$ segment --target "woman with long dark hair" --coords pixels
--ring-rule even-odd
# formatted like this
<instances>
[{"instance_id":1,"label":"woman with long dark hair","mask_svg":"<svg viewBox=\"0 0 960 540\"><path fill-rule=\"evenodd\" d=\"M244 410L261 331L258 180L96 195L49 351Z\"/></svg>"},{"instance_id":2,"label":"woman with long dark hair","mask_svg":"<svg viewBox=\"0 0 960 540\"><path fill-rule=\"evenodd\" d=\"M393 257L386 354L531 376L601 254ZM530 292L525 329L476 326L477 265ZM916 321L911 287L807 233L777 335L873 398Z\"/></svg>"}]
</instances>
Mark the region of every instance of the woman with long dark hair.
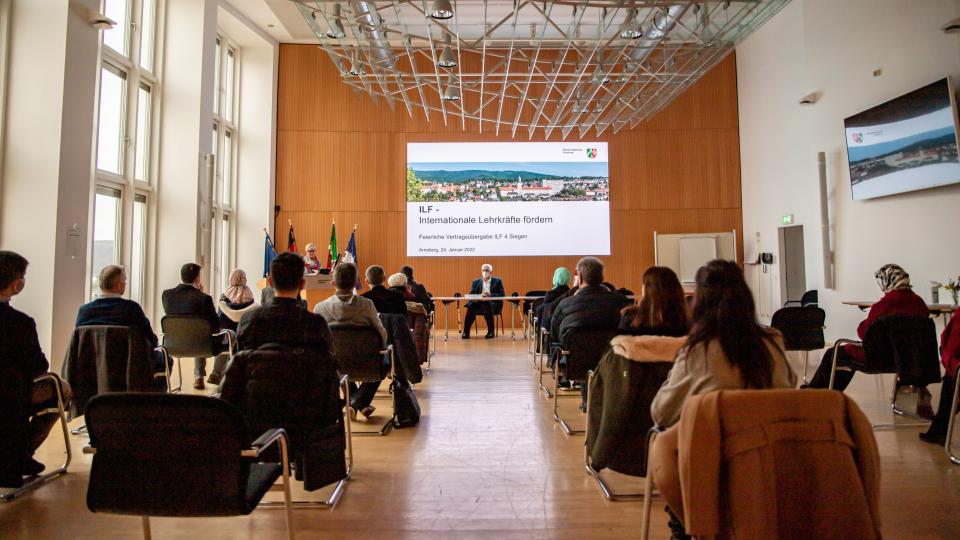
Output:
<instances>
[{"instance_id":1,"label":"woman with long dark hair","mask_svg":"<svg viewBox=\"0 0 960 540\"><path fill-rule=\"evenodd\" d=\"M691 325L686 344L679 349L670 373L651 404L651 414L655 423L663 427L673 426L679 421L682 408L688 397L722 389L751 389L794 388L798 378L787 361L780 334L775 330L762 327L757 323L754 302L739 266L730 261L714 260L698 270ZM658 437L651 452L650 463L656 484L667 502L671 528L675 538L686 538L682 528L683 510L679 479L678 442L677 429L673 427Z\"/></svg>"},{"instance_id":2,"label":"woman with long dark hair","mask_svg":"<svg viewBox=\"0 0 960 540\"><path fill-rule=\"evenodd\" d=\"M679 336L686 335L688 328L688 313L682 286L675 272L667 267L653 266L644 273L642 297L639 303L623 309L618 331L621 334Z\"/></svg>"}]
</instances>

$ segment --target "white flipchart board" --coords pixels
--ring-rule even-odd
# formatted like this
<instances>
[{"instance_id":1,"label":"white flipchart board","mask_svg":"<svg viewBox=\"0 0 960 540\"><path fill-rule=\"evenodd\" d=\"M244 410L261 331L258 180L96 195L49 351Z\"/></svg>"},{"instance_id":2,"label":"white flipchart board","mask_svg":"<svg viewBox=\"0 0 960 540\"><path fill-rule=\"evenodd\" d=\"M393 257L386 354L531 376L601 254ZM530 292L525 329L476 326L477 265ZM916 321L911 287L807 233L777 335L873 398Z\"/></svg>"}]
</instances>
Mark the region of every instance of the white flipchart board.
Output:
<instances>
[{"instance_id":1,"label":"white flipchart board","mask_svg":"<svg viewBox=\"0 0 960 540\"><path fill-rule=\"evenodd\" d=\"M737 261L736 240L736 230L728 232L669 234L659 234L654 231L655 249L655 260L657 265L669 267L675 271L686 289L692 289L694 284L696 271L707 262L716 258Z\"/></svg>"}]
</instances>

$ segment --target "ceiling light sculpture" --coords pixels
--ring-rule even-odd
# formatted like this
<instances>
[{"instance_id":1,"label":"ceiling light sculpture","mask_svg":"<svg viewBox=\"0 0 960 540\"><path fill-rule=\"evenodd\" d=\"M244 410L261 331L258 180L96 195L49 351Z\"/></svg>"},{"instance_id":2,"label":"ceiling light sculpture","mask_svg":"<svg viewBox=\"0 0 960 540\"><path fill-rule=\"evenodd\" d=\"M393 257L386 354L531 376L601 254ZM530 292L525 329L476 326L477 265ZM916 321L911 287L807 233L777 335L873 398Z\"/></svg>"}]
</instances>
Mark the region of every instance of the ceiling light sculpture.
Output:
<instances>
[{"instance_id":1,"label":"ceiling light sculpture","mask_svg":"<svg viewBox=\"0 0 960 540\"><path fill-rule=\"evenodd\" d=\"M500 132L507 128L514 137L524 129L527 137L582 137L631 128L653 116L727 56L738 43L780 10L790 0L737 0L709 2L698 0L595 0L581 1L458 0L455 14L451 0L293 0L317 38L318 45L340 71L343 83L373 98L373 106L404 107L408 115L422 114L427 121L458 122L464 130Z\"/></svg>"}]
</instances>

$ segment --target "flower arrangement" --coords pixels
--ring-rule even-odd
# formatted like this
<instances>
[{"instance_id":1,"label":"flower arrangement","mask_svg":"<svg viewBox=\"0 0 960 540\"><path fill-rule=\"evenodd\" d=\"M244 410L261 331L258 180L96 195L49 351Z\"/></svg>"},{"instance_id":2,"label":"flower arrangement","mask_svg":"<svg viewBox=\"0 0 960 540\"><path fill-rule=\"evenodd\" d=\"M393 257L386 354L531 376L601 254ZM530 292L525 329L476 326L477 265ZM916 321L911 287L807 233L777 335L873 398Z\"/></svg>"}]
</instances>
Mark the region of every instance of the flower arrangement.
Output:
<instances>
[{"instance_id":1,"label":"flower arrangement","mask_svg":"<svg viewBox=\"0 0 960 540\"><path fill-rule=\"evenodd\" d=\"M958 304L958 296L960 296L960 275L956 278L949 279L947 283L941 286L945 289L951 294L953 304L956 305Z\"/></svg>"}]
</instances>

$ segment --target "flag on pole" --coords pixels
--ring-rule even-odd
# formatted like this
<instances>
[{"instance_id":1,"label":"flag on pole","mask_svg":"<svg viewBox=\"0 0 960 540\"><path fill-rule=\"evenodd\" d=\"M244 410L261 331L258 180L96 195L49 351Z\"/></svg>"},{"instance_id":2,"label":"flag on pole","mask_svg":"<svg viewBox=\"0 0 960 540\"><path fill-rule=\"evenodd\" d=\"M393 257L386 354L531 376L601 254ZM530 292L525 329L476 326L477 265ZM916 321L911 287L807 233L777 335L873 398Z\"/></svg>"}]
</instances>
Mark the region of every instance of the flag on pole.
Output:
<instances>
[{"instance_id":1,"label":"flag on pole","mask_svg":"<svg viewBox=\"0 0 960 540\"><path fill-rule=\"evenodd\" d=\"M273 243L268 232L264 229L265 234L264 249L263 277L268 277L270 270L270 265L277 254Z\"/></svg>"},{"instance_id":2,"label":"flag on pole","mask_svg":"<svg viewBox=\"0 0 960 540\"><path fill-rule=\"evenodd\" d=\"M288 246L287 251L297 253L298 251L292 221L289 221Z\"/></svg>"},{"instance_id":3,"label":"flag on pole","mask_svg":"<svg viewBox=\"0 0 960 540\"><path fill-rule=\"evenodd\" d=\"M335 220L334 220L331 227L330 240L328 247L327 261L326 268L332 268L336 264L339 257L339 254L337 246L335 224Z\"/></svg>"},{"instance_id":4,"label":"flag on pole","mask_svg":"<svg viewBox=\"0 0 960 540\"><path fill-rule=\"evenodd\" d=\"M356 233L356 225L352 232L343 256L343 261L352 263L357 264L356 245L356 241L355 237Z\"/></svg>"}]
</instances>

